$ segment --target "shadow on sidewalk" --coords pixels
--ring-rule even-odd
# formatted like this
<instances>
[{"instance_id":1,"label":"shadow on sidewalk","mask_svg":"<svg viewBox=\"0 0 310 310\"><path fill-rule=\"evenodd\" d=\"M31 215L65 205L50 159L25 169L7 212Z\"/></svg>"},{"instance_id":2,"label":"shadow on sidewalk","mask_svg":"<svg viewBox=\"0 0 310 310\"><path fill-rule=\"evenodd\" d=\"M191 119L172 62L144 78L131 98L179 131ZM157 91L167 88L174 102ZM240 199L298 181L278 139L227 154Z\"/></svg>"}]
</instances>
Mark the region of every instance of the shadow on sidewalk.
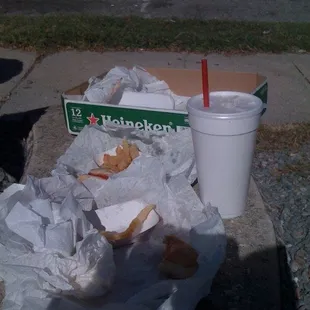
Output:
<instances>
[{"instance_id":1,"label":"shadow on sidewalk","mask_svg":"<svg viewBox=\"0 0 310 310\"><path fill-rule=\"evenodd\" d=\"M234 240L230 239L227 246L227 255L225 260L213 282L210 294L207 298L201 300L197 306L196 310L202 310L206 309L211 310L244 310L248 309L255 310L260 310L264 309L273 310L296 310L297 308L295 297L295 288L287 262L285 248L281 246L265 250L249 255L246 259L240 260L238 253L238 246ZM274 304L275 299L274 295L279 294L278 304ZM276 266L272 257L278 257L278 266ZM274 287L273 283L277 284L276 277L280 278L278 282L279 287Z\"/></svg>"},{"instance_id":2,"label":"shadow on sidewalk","mask_svg":"<svg viewBox=\"0 0 310 310\"><path fill-rule=\"evenodd\" d=\"M281 278L278 284L281 284L282 288L274 287L272 278L279 276L273 262L269 262L269 258L282 252L279 259L284 261L286 257L280 257L284 253L282 248L273 248L252 254L245 259L241 260L238 255L238 246L234 240L228 240L226 260L222 265L213 282L209 296L201 300L196 307L196 310L260 310L264 309L273 310L296 310L295 295L295 289L288 269L285 270L286 274L284 276L282 271ZM103 298L94 298L90 302L83 305L79 305L69 302L70 310L100 309L115 310L129 310L133 304L128 304L116 305L109 307L101 306ZM160 296L151 302L145 302L141 308L135 307L132 309L151 310L157 310L159 305L169 296ZM48 310L56 309L58 310L63 309L63 305L68 304L65 301L55 297L48 306ZM130 260L132 256L123 255L123 260L119 266L119 272L126 272L126 259ZM172 299L171 310L194 310L192 309L176 307ZM141 275L137 274L133 281L142 281ZM278 301L274 294L281 294ZM286 264L287 262L281 261L280 265ZM154 262L159 259L154 256ZM210 245L210 240L206 240ZM182 299L182 296L177 297ZM125 303L125 300L120 301Z\"/></svg>"},{"instance_id":3,"label":"shadow on sidewalk","mask_svg":"<svg viewBox=\"0 0 310 310\"><path fill-rule=\"evenodd\" d=\"M14 77L18 75L22 72L23 68L23 64L20 60L12 59L0 58L0 84L4 83L8 81Z\"/></svg>"},{"instance_id":4,"label":"shadow on sidewalk","mask_svg":"<svg viewBox=\"0 0 310 310\"><path fill-rule=\"evenodd\" d=\"M3 178L3 172L6 176L6 180L0 178L0 192L11 183L19 181L23 173L25 163L27 156L25 147L26 145L26 141L33 126L45 112L45 108L34 110L27 112L19 113L0 116L0 143L1 147L0 152L0 173Z\"/></svg>"}]
</instances>

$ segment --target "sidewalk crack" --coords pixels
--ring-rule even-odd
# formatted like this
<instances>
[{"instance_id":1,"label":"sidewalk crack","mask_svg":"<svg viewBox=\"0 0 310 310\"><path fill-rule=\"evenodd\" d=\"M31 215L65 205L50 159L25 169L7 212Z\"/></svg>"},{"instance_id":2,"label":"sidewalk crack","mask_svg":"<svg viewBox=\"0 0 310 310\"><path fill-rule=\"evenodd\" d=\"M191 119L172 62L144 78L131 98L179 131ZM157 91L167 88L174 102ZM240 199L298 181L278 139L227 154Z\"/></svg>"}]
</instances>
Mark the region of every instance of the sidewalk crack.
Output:
<instances>
[{"instance_id":1,"label":"sidewalk crack","mask_svg":"<svg viewBox=\"0 0 310 310\"><path fill-rule=\"evenodd\" d=\"M298 65L293 62L292 62L297 71L299 72L306 82L310 85L310 80L303 72L299 67Z\"/></svg>"},{"instance_id":2,"label":"sidewalk crack","mask_svg":"<svg viewBox=\"0 0 310 310\"><path fill-rule=\"evenodd\" d=\"M20 79L6 95L1 98L0 99L0 109L10 98L12 94L16 89L30 74L33 70L37 64L41 63L44 58L45 58L46 54L44 52L43 54L39 54L35 59L32 64L25 73Z\"/></svg>"}]
</instances>

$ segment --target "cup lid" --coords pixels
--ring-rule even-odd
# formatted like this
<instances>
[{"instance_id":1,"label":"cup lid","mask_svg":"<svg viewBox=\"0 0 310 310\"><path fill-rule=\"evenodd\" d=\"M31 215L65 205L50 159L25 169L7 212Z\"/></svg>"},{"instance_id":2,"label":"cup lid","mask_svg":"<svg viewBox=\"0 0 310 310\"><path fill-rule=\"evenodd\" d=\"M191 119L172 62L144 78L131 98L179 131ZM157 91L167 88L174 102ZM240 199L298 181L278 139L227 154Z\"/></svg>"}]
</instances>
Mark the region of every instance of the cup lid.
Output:
<instances>
[{"instance_id":1,"label":"cup lid","mask_svg":"<svg viewBox=\"0 0 310 310\"><path fill-rule=\"evenodd\" d=\"M210 106L207 108L204 107L203 102L203 96L201 95L195 96L189 99L187 106L188 113L202 118L232 119L241 118L245 118L253 116L261 113L263 109L263 104L261 100L257 97L253 95L245 93L228 91L219 91L215 92L211 92L209 96Z\"/></svg>"}]
</instances>

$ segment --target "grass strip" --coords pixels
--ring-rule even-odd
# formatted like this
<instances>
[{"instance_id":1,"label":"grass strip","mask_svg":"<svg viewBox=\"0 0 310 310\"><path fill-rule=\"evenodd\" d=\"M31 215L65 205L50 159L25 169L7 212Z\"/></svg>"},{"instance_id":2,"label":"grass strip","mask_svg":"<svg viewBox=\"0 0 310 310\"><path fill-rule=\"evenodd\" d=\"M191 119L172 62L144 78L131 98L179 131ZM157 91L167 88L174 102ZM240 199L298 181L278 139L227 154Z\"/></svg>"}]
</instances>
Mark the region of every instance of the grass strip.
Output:
<instances>
[{"instance_id":1,"label":"grass strip","mask_svg":"<svg viewBox=\"0 0 310 310\"><path fill-rule=\"evenodd\" d=\"M274 125L261 125L258 130L257 135L257 151L273 151L286 150L297 151L305 144L310 142L310 123L295 123L297 124Z\"/></svg>"},{"instance_id":2,"label":"grass strip","mask_svg":"<svg viewBox=\"0 0 310 310\"><path fill-rule=\"evenodd\" d=\"M310 23L291 23L249 22L221 21L216 20L206 21L201 20L161 19L146 19L138 17L119 17L84 15L50 15L42 16L0 15L0 46L40 51L50 51L70 49L103 51L108 50L134 50L138 49L201 52L207 53L214 52L240 53L245 52L271 52L276 53L283 52L310 51Z\"/></svg>"},{"instance_id":3,"label":"grass strip","mask_svg":"<svg viewBox=\"0 0 310 310\"><path fill-rule=\"evenodd\" d=\"M289 151L293 156L298 153L305 144L310 143L310 123L294 123L296 124L276 125L261 125L258 130L257 135L257 139L256 152L275 152L279 151L282 152ZM305 177L309 176L310 170L310 162L308 156L303 156L302 158L293 164L286 164L280 168L275 168L272 174L280 180L282 176L294 173Z\"/></svg>"}]
</instances>

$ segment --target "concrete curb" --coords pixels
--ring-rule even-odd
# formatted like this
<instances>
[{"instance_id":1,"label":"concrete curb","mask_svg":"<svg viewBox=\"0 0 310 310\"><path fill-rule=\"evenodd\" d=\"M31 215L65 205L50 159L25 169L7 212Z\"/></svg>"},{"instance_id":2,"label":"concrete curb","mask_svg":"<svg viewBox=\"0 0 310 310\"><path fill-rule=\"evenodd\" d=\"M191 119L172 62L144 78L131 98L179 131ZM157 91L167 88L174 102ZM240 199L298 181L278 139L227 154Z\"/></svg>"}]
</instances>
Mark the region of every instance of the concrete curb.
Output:
<instances>
[{"instance_id":1,"label":"concrete curb","mask_svg":"<svg viewBox=\"0 0 310 310\"><path fill-rule=\"evenodd\" d=\"M225 308L229 305L229 309L258 309L280 309L280 281L278 269L278 260L276 240L273 225L265 209L264 203L253 178L251 178L248 207L244 215L236 219L224 221L228 240L227 258L214 281L212 291L208 299L211 299L213 304L221 309ZM27 151L28 157L23 176L22 182L26 182L26 176L45 177L49 175L55 164L58 157L65 152L75 138L68 134L64 121L63 112L61 106L49 107L34 125L27 142ZM202 302L198 309L206 308ZM198 193L198 187L194 188Z\"/></svg>"},{"instance_id":2,"label":"concrete curb","mask_svg":"<svg viewBox=\"0 0 310 310\"><path fill-rule=\"evenodd\" d=\"M33 153L35 152L34 149L34 130L33 127L29 133L28 137L25 142L24 147L25 161L23 174L21 178L20 183L25 183L26 181L26 176L27 178L26 171L27 171L32 158Z\"/></svg>"},{"instance_id":3,"label":"concrete curb","mask_svg":"<svg viewBox=\"0 0 310 310\"><path fill-rule=\"evenodd\" d=\"M212 291L210 297L214 305L220 309L236 309L241 310L251 309L255 310L268 309L272 310L281 309L280 282L278 251L274 229L270 218L267 213L261 196L253 178L251 178L249 192L248 205L244 215L240 217L230 220L224 220L228 243L226 260L220 269L218 274L214 281Z\"/></svg>"},{"instance_id":4,"label":"concrete curb","mask_svg":"<svg viewBox=\"0 0 310 310\"><path fill-rule=\"evenodd\" d=\"M27 159L21 183L25 183L28 174L40 178L49 176L59 156L65 152L74 139L74 137L68 134L65 124L61 106L54 106L45 110L38 121L34 125L27 141L27 154L31 156L31 157Z\"/></svg>"}]
</instances>

